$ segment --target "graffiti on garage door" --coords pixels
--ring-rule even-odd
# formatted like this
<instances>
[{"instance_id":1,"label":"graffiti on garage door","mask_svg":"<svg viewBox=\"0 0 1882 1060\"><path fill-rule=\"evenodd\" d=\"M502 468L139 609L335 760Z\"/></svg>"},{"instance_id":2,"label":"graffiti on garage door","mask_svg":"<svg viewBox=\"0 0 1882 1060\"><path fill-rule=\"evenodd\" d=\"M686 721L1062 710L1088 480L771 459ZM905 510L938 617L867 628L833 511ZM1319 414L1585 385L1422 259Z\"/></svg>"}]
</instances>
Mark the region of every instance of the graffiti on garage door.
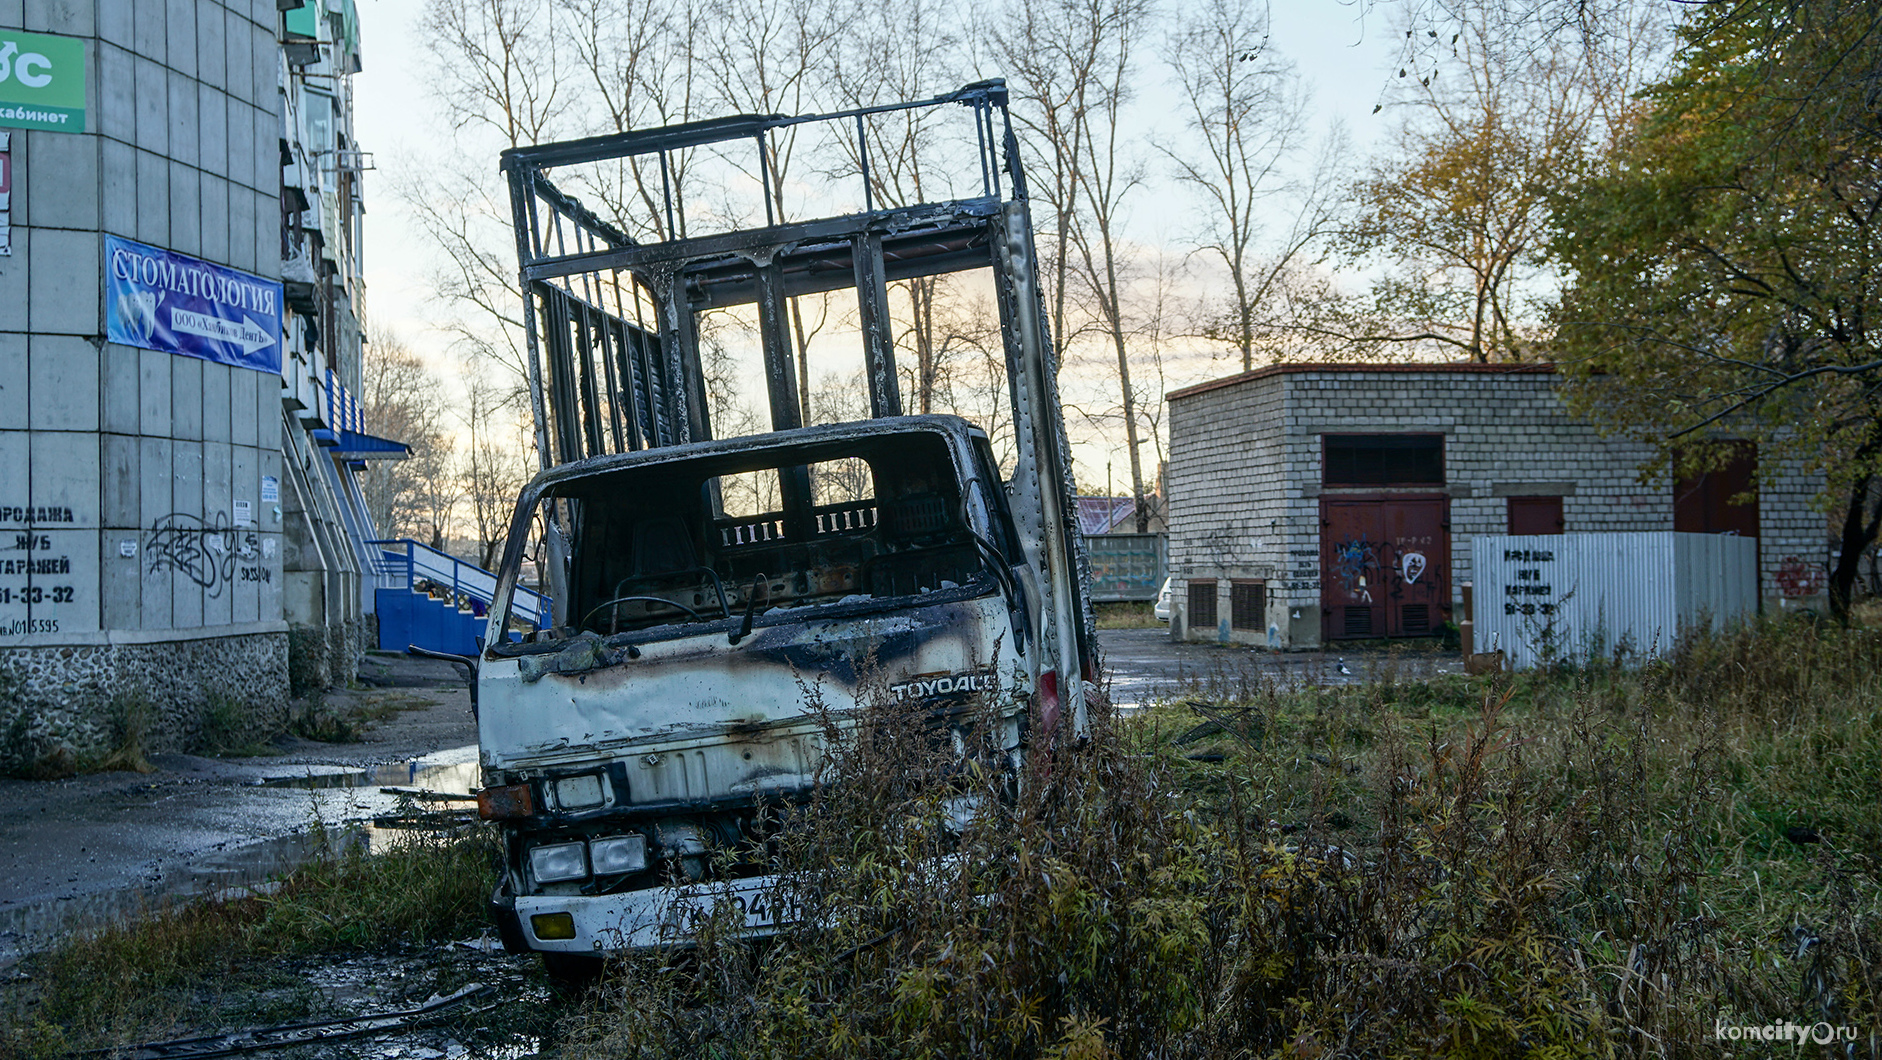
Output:
<instances>
[{"instance_id":1,"label":"graffiti on garage door","mask_svg":"<svg viewBox=\"0 0 1882 1060\"><path fill-rule=\"evenodd\" d=\"M1450 545L1448 531L1448 496L1374 496L1321 498L1322 637L1327 640L1427 636L1450 618Z\"/></svg>"}]
</instances>

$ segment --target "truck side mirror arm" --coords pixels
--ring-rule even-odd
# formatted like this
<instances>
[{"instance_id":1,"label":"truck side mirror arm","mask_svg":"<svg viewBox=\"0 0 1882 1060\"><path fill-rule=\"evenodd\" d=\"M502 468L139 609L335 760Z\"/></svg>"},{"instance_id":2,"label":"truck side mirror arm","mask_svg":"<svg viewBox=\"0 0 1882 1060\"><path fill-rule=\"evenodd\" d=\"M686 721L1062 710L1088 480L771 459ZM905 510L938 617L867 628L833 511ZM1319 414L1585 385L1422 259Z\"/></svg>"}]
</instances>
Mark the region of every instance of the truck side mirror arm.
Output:
<instances>
[{"instance_id":1,"label":"truck side mirror arm","mask_svg":"<svg viewBox=\"0 0 1882 1060\"><path fill-rule=\"evenodd\" d=\"M407 645L406 654L418 657L437 659L462 665L466 668L466 679L470 695L473 717L476 717L478 708L478 694L477 679L480 660L476 657L430 650L414 645Z\"/></svg>"}]
</instances>

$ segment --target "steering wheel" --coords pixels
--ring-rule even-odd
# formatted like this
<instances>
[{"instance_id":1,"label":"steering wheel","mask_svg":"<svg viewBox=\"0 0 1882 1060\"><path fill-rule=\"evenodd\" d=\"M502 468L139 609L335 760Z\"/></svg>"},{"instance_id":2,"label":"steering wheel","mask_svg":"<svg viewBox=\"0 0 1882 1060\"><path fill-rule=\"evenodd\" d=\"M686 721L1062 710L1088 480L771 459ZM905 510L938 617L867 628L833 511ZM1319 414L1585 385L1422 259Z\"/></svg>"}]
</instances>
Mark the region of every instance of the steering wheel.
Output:
<instances>
[{"instance_id":1,"label":"steering wheel","mask_svg":"<svg viewBox=\"0 0 1882 1060\"><path fill-rule=\"evenodd\" d=\"M642 595L628 595L613 598L597 605L584 615L578 626L585 627L590 619L601 610L624 602L637 601L645 601L651 603L660 603L684 611L695 621L701 620L699 613L687 605L662 597ZM614 616L618 622L618 610Z\"/></svg>"},{"instance_id":2,"label":"steering wheel","mask_svg":"<svg viewBox=\"0 0 1882 1060\"><path fill-rule=\"evenodd\" d=\"M723 618L729 619L731 615L729 604L720 578L711 567L700 566L669 573L688 574L695 573L704 574L711 582ZM641 574L628 576L619 580L614 588L616 599L647 599L647 597L622 595L622 590L631 582L666 576L668 574ZM695 621L701 620L701 616L690 608L664 597L653 597L688 611Z\"/></svg>"}]
</instances>

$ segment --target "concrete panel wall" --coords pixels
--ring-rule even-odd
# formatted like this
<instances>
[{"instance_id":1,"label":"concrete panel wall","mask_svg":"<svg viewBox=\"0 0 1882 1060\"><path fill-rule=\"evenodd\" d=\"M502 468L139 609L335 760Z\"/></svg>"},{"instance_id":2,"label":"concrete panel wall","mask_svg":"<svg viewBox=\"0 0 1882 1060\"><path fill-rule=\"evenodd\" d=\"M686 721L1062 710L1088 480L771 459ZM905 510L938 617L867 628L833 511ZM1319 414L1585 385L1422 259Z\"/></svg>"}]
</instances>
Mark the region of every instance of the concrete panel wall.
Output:
<instances>
[{"instance_id":1,"label":"concrete panel wall","mask_svg":"<svg viewBox=\"0 0 1882 1060\"><path fill-rule=\"evenodd\" d=\"M268 710L283 705L287 687L283 536L291 514L280 499L262 499L265 479L285 486L280 380L269 375L105 342L103 239L109 233L271 278L278 277L281 103L277 5L269 0L0 0L0 27L83 38L90 72L85 128L69 132L13 131L12 256L0 256L0 665L55 693L26 720L36 739L50 733L74 747L108 737L108 698L131 690L150 694L165 711L157 746L183 746L206 696L232 696ZM318 638L348 644L359 626L336 620ZM0 726L21 720L0 703Z\"/></svg>"},{"instance_id":2,"label":"concrete panel wall","mask_svg":"<svg viewBox=\"0 0 1882 1060\"><path fill-rule=\"evenodd\" d=\"M82 132L13 131L13 254L0 260L0 572L8 562L32 574L0 574L0 648L83 643L119 635L135 639L283 626L279 608L263 609L264 586L279 583L280 522L259 505L260 477L279 468L278 380L251 371L104 343L102 245L107 232L267 276L278 276L277 226L279 94L274 75L279 58L274 5L201 0L29 0L12 15L0 4L0 25L88 38L88 123ZM235 526L238 499L247 502L247 526Z\"/></svg>"}]
</instances>

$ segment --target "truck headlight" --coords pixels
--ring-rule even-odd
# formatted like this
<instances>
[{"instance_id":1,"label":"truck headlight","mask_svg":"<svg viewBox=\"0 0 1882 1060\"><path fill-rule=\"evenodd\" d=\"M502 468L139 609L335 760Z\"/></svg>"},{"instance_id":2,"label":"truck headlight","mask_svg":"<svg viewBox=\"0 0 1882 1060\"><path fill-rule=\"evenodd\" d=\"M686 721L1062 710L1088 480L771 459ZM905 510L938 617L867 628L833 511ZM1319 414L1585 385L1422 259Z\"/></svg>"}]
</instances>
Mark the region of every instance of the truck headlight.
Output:
<instances>
[{"instance_id":1,"label":"truck headlight","mask_svg":"<svg viewBox=\"0 0 1882 1060\"><path fill-rule=\"evenodd\" d=\"M587 875L585 844L578 842L533 847L529 853L530 867L537 882L554 882L581 878Z\"/></svg>"},{"instance_id":2,"label":"truck headlight","mask_svg":"<svg viewBox=\"0 0 1882 1060\"><path fill-rule=\"evenodd\" d=\"M590 854L594 873L599 876L643 871L647 866L645 838L639 834L628 835L595 840L590 845Z\"/></svg>"}]
</instances>

